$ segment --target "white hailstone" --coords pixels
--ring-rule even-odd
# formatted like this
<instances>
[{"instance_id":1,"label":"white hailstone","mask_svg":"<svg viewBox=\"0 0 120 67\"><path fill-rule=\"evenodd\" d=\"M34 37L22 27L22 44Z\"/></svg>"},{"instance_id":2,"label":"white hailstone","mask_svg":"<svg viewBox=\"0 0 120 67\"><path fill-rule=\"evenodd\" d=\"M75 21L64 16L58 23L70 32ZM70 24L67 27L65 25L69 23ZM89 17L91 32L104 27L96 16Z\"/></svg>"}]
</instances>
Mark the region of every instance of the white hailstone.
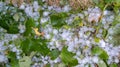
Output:
<instances>
[{"instance_id":1,"label":"white hailstone","mask_svg":"<svg viewBox=\"0 0 120 67\"><path fill-rule=\"evenodd\" d=\"M104 25L104 29L108 29L109 27L109 25Z\"/></svg>"},{"instance_id":2,"label":"white hailstone","mask_svg":"<svg viewBox=\"0 0 120 67\"><path fill-rule=\"evenodd\" d=\"M56 37L53 37L52 40L54 42L57 40Z\"/></svg>"},{"instance_id":3,"label":"white hailstone","mask_svg":"<svg viewBox=\"0 0 120 67\"><path fill-rule=\"evenodd\" d=\"M32 17L33 11L33 7L29 6L28 5L25 9L25 12L27 15Z\"/></svg>"},{"instance_id":4,"label":"white hailstone","mask_svg":"<svg viewBox=\"0 0 120 67\"><path fill-rule=\"evenodd\" d=\"M16 56L18 60L19 59L22 58L20 56Z\"/></svg>"},{"instance_id":5,"label":"white hailstone","mask_svg":"<svg viewBox=\"0 0 120 67\"><path fill-rule=\"evenodd\" d=\"M48 43L50 44L48 45L54 45L54 42L52 41Z\"/></svg>"},{"instance_id":6,"label":"white hailstone","mask_svg":"<svg viewBox=\"0 0 120 67\"><path fill-rule=\"evenodd\" d=\"M83 67L89 67L89 64L87 64Z\"/></svg>"},{"instance_id":7,"label":"white hailstone","mask_svg":"<svg viewBox=\"0 0 120 67\"><path fill-rule=\"evenodd\" d=\"M88 39L86 42L87 45L90 45L90 41Z\"/></svg>"},{"instance_id":8,"label":"white hailstone","mask_svg":"<svg viewBox=\"0 0 120 67\"><path fill-rule=\"evenodd\" d=\"M51 35L50 37L50 34L46 34L45 37L46 39L50 39Z\"/></svg>"},{"instance_id":9,"label":"white hailstone","mask_svg":"<svg viewBox=\"0 0 120 67\"><path fill-rule=\"evenodd\" d=\"M12 37L12 41L13 40L18 38L18 35L13 35Z\"/></svg>"},{"instance_id":10,"label":"white hailstone","mask_svg":"<svg viewBox=\"0 0 120 67\"><path fill-rule=\"evenodd\" d=\"M88 15L88 11L84 11L84 15L87 16Z\"/></svg>"},{"instance_id":11,"label":"white hailstone","mask_svg":"<svg viewBox=\"0 0 120 67\"><path fill-rule=\"evenodd\" d=\"M48 6L48 10L52 10L53 8L53 6Z\"/></svg>"},{"instance_id":12,"label":"white hailstone","mask_svg":"<svg viewBox=\"0 0 120 67\"><path fill-rule=\"evenodd\" d=\"M109 36L108 39L112 40L112 36Z\"/></svg>"},{"instance_id":13,"label":"white hailstone","mask_svg":"<svg viewBox=\"0 0 120 67\"><path fill-rule=\"evenodd\" d=\"M0 44L0 51L4 51L6 48L6 47L2 45L4 45L4 41L1 41Z\"/></svg>"},{"instance_id":14,"label":"white hailstone","mask_svg":"<svg viewBox=\"0 0 120 67\"><path fill-rule=\"evenodd\" d=\"M67 5L62 8L64 12L67 12L71 10L72 9L68 6L70 5Z\"/></svg>"},{"instance_id":15,"label":"white hailstone","mask_svg":"<svg viewBox=\"0 0 120 67\"><path fill-rule=\"evenodd\" d=\"M53 34L57 35L58 34L58 30L54 29L53 30Z\"/></svg>"},{"instance_id":16,"label":"white hailstone","mask_svg":"<svg viewBox=\"0 0 120 67\"><path fill-rule=\"evenodd\" d=\"M58 7L56 7L52 10L55 10L57 12L62 12L62 9Z\"/></svg>"},{"instance_id":17,"label":"white hailstone","mask_svg":"<svg viewBox=\"0 0 120 67\"><path fill-rule=\"evenodd\" d=\"M107 15L108 13L108 11L106 9L103 13L103 15Z\"/></svg>"},{"instance_id":18,"label":"white hailstone","mask_svg":"<svg viewBox=\"0 0 120 67\"><path fill-rule=\"evenodd\" d=\"M17 50L16 53L16 55L20 55L21 54L19 50Z\"/></svg>"},{"instance_id":19,"label":"white hailstone","mask_svg":"<svg viewBox=\"0 0 120 67\"><path fill-rule=\"evenodd\" d=\"M71 33L67 32L63 32L61 35L63 39L66 39L69 35Z\"/></svg>"},{"instance_id":20,"label":"white hailstone","mask_svg":"<svg viewBox=\"0 0 120 67\"><path fill-rule=\"evenodd\" d=\"M112 14L110 17L109 15L108 22L111 23L112 23L112 22L114 18L114 16Z\"/></svg>"},{"instance_id":21,"label":"white hailstone","mask_svg":"<svg viewBox=\"0 0 120 67\"><path fill-rule=\"evenodd\" d=\"M115 63L119 63L119 59L117 58L115 58Z\"/></svg>"},{"instance_id":22,"label":"white hailstone","mask_svg":"<svg viewBox=\"0 0 120 67\"><path fill-rule=\"evenodd\" d=\"M17 48L15 47L13 47L12 50L13 52L17 52Z\"/></svg>"},{"instance_id":23,"label":"white hailstone","mask_svg":"<svg viewBox=\"0 0 120 67\"><path fill-rule=\"evenodd\" d=\"M72 42L68 45L68 49L66 49L70 52L73 52L75 50L74 47L74 43Z\"/></svg>"},{"instance_id":24,"label":"white hailstone","mask_svg":"<svg viewBox=\"0 0 120 67\"><path fill-rule=\"evenodd\" d=\"M43 16L48 16L50 13L51 12L45 11L43 12Z\"/></svg>"},{"instance_id":25,"label":"white hailstone","mask_svg":"<svg viewBox=\"0 0 120 67\"><path fill-rule=\"evenodd\" d=\"M0 51L2 51L6 50L7 47L4 46L0 44Z\"/></svg>"},{"instance_id":26,"label":"white hailstone","mask_svg":"<svg viewBox=\"0 0 120 67\"><path fill-rule=\"evenodd\" d=\"M48 21L48 18L41 18L41 23L44 23Z\"/></svg>"},{"instance_id":27,"label":"white hailstone","mask_svg":"<svg viewBox=\"0 0 120 67\"><path fill-rule=\"evenodd\" d=\"M82 38L84 34L80 31L79 32L79 37Z\"/></svg>"},{"instance_id":28,"label":"white hailstone","mask_svg":"<svg viewBox=\"0 0 120 67\"><path fill-rule=\"evenodd\" d=\"M96 30L93 28L88 28L88 30L94 32Z\"/></svg>"},{"instance_id":29,"label":"white hailstone","mask_svg":"<svg viewBox=\"0 0 120 67\"><path fill-rule=\"evenodd\" d=\"M47 64L49 62L47 61L41 61L45 64Z\"/></svg>"},{"instance_id":30,"label":"white hailstone","mask_svg":"<svg viewBox=\"0 0 120 67\"><path fill-rule=\"evenodd\" d=\"M45 0L42 0L42 2L45 2Z\"/></svg>"},{"instance_id":31,"label":"white hailstone","mask_svg":"<svg viewBox=\"0 0 120 67\"><path fill-rule=\"evenodd\" d=\"M45 56L44 59L47 60L50 58L47 56Z\"/></svg>"},{"instance_id":32,"label":"white hailstone","mask_svg":"<svg viewBox=\"0 0 120 67\"><path fill-rule=\"evenodd\" d=\"M85 39L89 37L87 35L83 35L83 36Z\"/></svg>"},{"instance_id":33,"label":"white hailstone","mask_svg":"<svg viewBox=\"0 0 120 67\"><path fill-rule=\"evenodd\" d=\"M14 44L11 44L7 47L13 48L14 46Z\"/></svg>"},{"instance_id":34,"label":"white hailstone","mask_svg":"<svg viewBox=\"0 0 120 67\"><path fill-rule=\"evenodd\" d=\"M39 6L37 1L34 1L33 4L34 11L38 11Z\"/></svg>"},{"instance_id":35,"label":"white hailstone","mask_svg":"<svg viewBox=\"0 0 120 67\"><path fill-rule=\"evenodd\" d=\"M61 61L59 57L55 59L54 62L55 63L57 63Z\"/></svg>"},{"instance_id":36,"label":"white hailstone","mask_svg":"<svg viewBox=\"0 0 120 67\"><path fill-rule=\"evenodd\" d=\"M93 8L95 9L88 9L89 14L88 19L89 22L96 21L94 22L98 22L101 15L101 10L97 7Z\"/></svg>"},{"instance_id":37,"label":"white hailstone","mask_svg":"<svg viewBox=\"0 0 120 67\"><path fill-rule=\"evenodd\" d=\"M84 32L88 31L90 29L85 26L83 26L82 29Z\"/></svg>"},{"instance_id":38,"label":"white hailstone","mask_svg":"<svg viewBox=\"0 0 120 67\"><path fill-rule=\"evenodd\" d=\"M87 64L85 63L89 62L89 58L85 58L82 60L82 64Z\"/></svg>"},{"instance_id":39,"label":"white hailstone","mask_svg":"<svg viewBox=\"0 0 120 67\"><path fill-rule=\"evenodd\" d=\"M102 24L106 25L104 24L106 24L106 19L104 18L102 18Z\"/></svg>"},{"instance_id":40,"label":"white hailstone","mask_svg":"<svg viewBox=\"0 0 120 67\"><path fill-rule=\"evenodd\" d=\"M79 43L84 43L85 45L85 40L81 39L79 39Z\"/></svg>"},{"instance_id":41,"label":"white hailstone","mask_svg":"<svg viewBox=\"0 0 120 67\"><path fill-rule=\"evenodd\" d=\"M96 36L96 37L101 38L102 34L99 34L99 32Z\"/></svg>"},{"instance_id":42,"label":"white hailstone","mask_svg":"<svg viewBox=\"0 0 120 67\"><path fill-rule=\"evenodd\" d=\"M79 51L77 51L76 54L78 56L80 56L81 52Z\"/></svg>"},{"instance_id":43,"label":"white hailstone","mask_svg":"<svg viewBox=\"0 0 120 67\"><path fill-rule=\"evenodd\" d=\"M20 5L19 9L25 9L25 5L23 4L21 5Z\"/></svg>"},{"instance_id":44,"label":"white hailstone","mask_svg":"<svg viewBox=\"0 0 120 67\"><path fill-rule=\"evenodd\" d=\"M72 37L70 36L69 35L66 39L67 41L71 41Z\"/></svg>"},{"instance_id":45,"label":"white hailstone","mask_svg":"<svg viewBox=\"0 0 120 67\"><path fill-rule=\"evenodd\" d=\"M84 17L84 15L80 13L76 14L83 19Z\"/></svg>"},{"instance_id":46,"label":"white hailstone","mask_svg":"<svg viewBox=\"0 0 120 67\"><path fill-rule=\"evenodd\" d=\"M56 41L56 44L55 44L57 48L61 51L63 46L64 45L60 44L60 42Z\"/></svg>"},{"instance_id":47,"label":"white hailstone","mask_svg":"<svg viewBox=\"0 0 120 67\"><path fill-rule=\"evenodd\" d=\"M39 12L33 12L32 16L33 14L33 17L39 17Z\"/></svg>"},{"instance_id":48,"label":"white hailstone","mask_svg":"<svg viewBox=\"0 0 120 67\"><path fill-rule=\"evenodd\" d=\"M105 41L101 40L100 41L100 45L101 47L105 47L106 45Z\"/></svg>"},{"instance_id":49,"label":"white hailstone","mask_svg":"<svg viewBox=\"0 0 120 67\"><path fill-rule=\"evenodd\" d=\"M81 64L82 62L82 60L78 57L77 57L75 58L79 61L77 62Z\"/></svg>"},{"instance_id":50,"label":"white hailstone","mask_svg":"<svg viewBox=\"0 0 120 67\"><path fill-rule=\"evenodd\" d=\"M102 33L104 31L101 29L99 29L99 33Z\"/></svg>"},{"instance_id":51,"label":"white hailstone","mask_svg":"<svg viewBox=\"0 0 120 67\"><path fill-rule=\"evenodd\" d=\"M98 63L98 57L93 57L92 60L94 63Z\"/></svg>"},{"instance_id":52,"label":"white hailstone","mask_svg":"<svg viewBox=\"0 0 120 67\"><path fill-rule=\"evenodd\" d=\"M7 60L7 59L4 55L0 55L0 64L2 62L6 62Z\"/></svg>"},{"instance_id":53,"label":"white hailstone","mask_svg":"<svg viewBox=\"0 0 120 67\"><path fill-rule=\"evenodd\" d=\"M115 56L116 55L116 51L112 50L110 53L111 56Z\"/></svg>"},{"instance_id":54,"label":"white hailstone","mask_svg":"<svg viewBox=\"0 0 120 67\"><path fill-rule=\"evenodd\" d=\"M99 16L100 18L101 14L90 13L92 14L89 14L88 18L88 22L92 22L93 21L98 22L99 20Z\"/></svg>"}]
</instances>

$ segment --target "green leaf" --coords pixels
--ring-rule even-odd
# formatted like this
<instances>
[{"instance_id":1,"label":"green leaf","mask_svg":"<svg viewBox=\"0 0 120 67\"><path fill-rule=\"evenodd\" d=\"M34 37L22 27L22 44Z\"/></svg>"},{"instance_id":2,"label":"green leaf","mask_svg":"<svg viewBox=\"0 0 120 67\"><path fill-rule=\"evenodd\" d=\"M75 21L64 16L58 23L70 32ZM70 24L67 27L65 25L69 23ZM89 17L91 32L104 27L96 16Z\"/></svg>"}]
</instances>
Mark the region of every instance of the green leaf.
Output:
<instances>
[{"instance_id":1,"label":"green leaf","mask_svg":"<svg viewBox=\"0 0 120 67\"><path fill-rule=\"evenodd\" d=\"M13 17L14 20L17 21L18 21L20 17L19 16L17 12Z\"/></svg>"},{"instance_id":2,"label":"green leaf","mask_svg":"<svg viewBox=\"0 0 120 67\"><path fill-rule=\"evenodd\" d=\"M94 41L98 43L100 40L100 39L96 37L95 36Z\"/></svg>"},{"instance_id":3,"label":"green leaf","mask_svg":"<svg viewBox=\"0 0 120 67\"><path fill-rule=\"evenodd\" d=\"M33 45L32 45L30 50L32 51L36 51L40 53L45 56L48 55L48 54L50 51L48 47L47 46L47 41L43 39L32 39Z\"/></svg>"},{"instance_id":4,"label":"green leaf","mask_svg":"<svg viewBox=\"0 0 120 67\"><path fill-rule=\"evenodd\" d=\"M114 0L105 0L105 3L110 3Z\"/></svg>"},{"instance_id":5,"label":"green leaf","mask_svg":"<svg viewBox=\"0 0 120 67\"><path fill-rule=\"evenodd\" d=\"M30 52L31 47L32 45L32 41L30 39L26 38L21 44L21 46L20 46L23 51L25 54L29 54Z\"/></svg>"},{"instance_id":6,"label":"green leaf","mask_svg":"<svg viewBox=\"0 0 120 67\"><path fill-rule=\"evenodd\" d=\"M107 60L109 57L107 53L107 51L106 53L103 49L103 52L98 56L102 59Z\"/></svg>"},{"instance_id":7,"label":"green leaf","mask_svg":"<svg viewBox=\"0 0 120 67\"><path fill-rule=\"evenodd\" d=\"M102 33L103 38L107 38L106 37L108 33L108 30L104 29Z\"/></svg>"},{"instance_id":8,"label":"green leaf","mask_svg":"<svg viewBox=\"0 0 120 67\"><path fill-rule=\"evenodd\" d=\"M60 55L60 51L57 49L55 49L51 51L50 54L51 59L54 60Z\"/></svg>"},{"instance_id":9,"label":"green leaf","mask_svg":"<svg viewBox=\"0 0 120 67\"><path fill-rule=\"evenodd\" d=\"M19 63L17 62L19 62L17 58L16 57L16 53L14 52L9 52L8 57L9 58L11 67L19 67Z\"/></svg>"},{"instance_id":10,"label":"green leaf","mask_svg":"<svg viewBox=\"0 0 120 67\"><path fill-rule=\"evenodd\" d=\"M8 27L10 28L6 31L8 32L6 33L15 34L19 33L18 25L12 25Z\"/></svg>"},{"instance_id":11,"label":"green leaf","mask_svg":"<svg viewBox=\"0 0 120 67\"><path fill-rule=\"evenodd\" d=\"M72 66L74 66L78 64L78 63L77 59L76 59L72 57L76 54L70 53L72 52L67 51L67 47L64 47L62 50L61 54L60 55L61 60L67 65Z\"/></svg>"},{"instance_id":12,"label":"green leaf","mask_svg":"<svg viewBox=\"0 0 120 67\"><path fill-rule=\"evenodd\" d=\"M24 53L28 55L30 55L31 52L36 51L40 53L45 56L50 52L49 48L47 47L46 40L40 39L35 39L27 38L21 43L21 47Z\"/></svg>"},{"instance_id":13,"label":"green leaf","mask_svg":"<svg viewBox=\"0 0 120 67\"><path fill-rule=\"evenodd\" d=\"M31 63L32 63L31 58L32 57L26 56L22 56L24 57L20 59L19 62L20 67L30 67Z\"/></svg>"},{"instance_id":14,"label":"green leaf","mask_svg":"<svg viewBox=\"0 0 120 67\"><path fill-rule=\"evenodd\" d=\"M58 28L59 28L66 24L65 20L68 15L66 14L68 13L62 13L64 12L60 13L52 14L50 17L51 23L53 27Z\"/></svg>"},{"instance_id":15,"label":"green leaf","mask_svg":"<svg viewBox=\"0 0 120 67\"><path fill-rule=\"evenodd\" d=\"M106 63L105 62L101 60L102 61L98 62L98 67L107 67Z\"/></svg>"},{"instance_id":16,"label":"green leaf","mask_svg":"<svg viewBox=\"0 0 120 67\"><path fill-rule=\"evenodd\" d=\"M111 65L110 63L110 67L118 67L116 63L112 63Z\"/></svg>"},{"instance_id":17,"label":"green leaf","mask_svg":"<svg viewBox=\"0 0 120 67\"><path fill-rule=\"evenodd\" d=\"M109 56L108 55L106 51L105 51L101 48L97 46L96 46L92 48L92 54L94 55L98 55L99 57L100 58L106 60L107 60Z\"/></svg>"},{"instance_id":18,"label":"green leaf","mask_svg":"<svg viewBox=\"0 0 120 67\"><path fill-rule=\"evenodd\" d=\"M63 63L58 63L54 64L54 67L65 67L67 66Z\"/></svg>"},{"instance_id":19,"label":"green leaf","mask_svg":"<svg viewBox=\"0 0 120 67\"><path fill-rule=\"evenodd\" d=\"M82 19L80 17L76 16L73 21L71 25L73 27L79 26L83 26Z\"/></svg>"},{"instance_id":20,"label":"green leaf","mask_svg":"<svg viewBox=\"0 0 120 67\"><path fill-rule=\"evenodd\" d=\"M25 23L26 31L25 29L24 35L26 36L30 36L28 35L32 33L32 26L33 28L36 27L36 24L33 18L28 18Z\"/></svg>"}]
</instances>

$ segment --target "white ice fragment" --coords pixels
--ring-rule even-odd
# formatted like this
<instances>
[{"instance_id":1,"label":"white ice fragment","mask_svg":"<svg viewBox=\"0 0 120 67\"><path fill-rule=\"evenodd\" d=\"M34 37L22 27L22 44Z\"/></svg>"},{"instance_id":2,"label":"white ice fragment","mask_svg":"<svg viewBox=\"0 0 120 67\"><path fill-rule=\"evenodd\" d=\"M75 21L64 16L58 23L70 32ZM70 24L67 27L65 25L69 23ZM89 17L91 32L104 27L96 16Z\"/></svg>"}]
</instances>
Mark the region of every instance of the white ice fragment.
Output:
<instances>
[{"instance_id":1,"label":"white ice fragment","mask_svg":"<svg viewBox=\"0 0 120 67\"><path fill-rule=\"evenodd\" d=\"M49 12L45 11L43 12L43 16L48 16L49 14Z\"/></svg>"},{"instance_id":2,"label":"white ice fragment","mask_svg":"<svg viewBox=\"0 0 120 67\"><path fill-rule=\"evenodd\" d=\"M23 9L25 9L25 5L23 4L18 8Z\"/></svg>"},{"instance_id":3,"label":"white ice fragment","mask_svg":"<svg viewBox=\"0 0 120 67\"><path fill-rule=\"evenodd\" d=\"M105 47L106 46L104 41L102 40L100 40L100 45L101 47Z\"/></svg>"}]
</instances>

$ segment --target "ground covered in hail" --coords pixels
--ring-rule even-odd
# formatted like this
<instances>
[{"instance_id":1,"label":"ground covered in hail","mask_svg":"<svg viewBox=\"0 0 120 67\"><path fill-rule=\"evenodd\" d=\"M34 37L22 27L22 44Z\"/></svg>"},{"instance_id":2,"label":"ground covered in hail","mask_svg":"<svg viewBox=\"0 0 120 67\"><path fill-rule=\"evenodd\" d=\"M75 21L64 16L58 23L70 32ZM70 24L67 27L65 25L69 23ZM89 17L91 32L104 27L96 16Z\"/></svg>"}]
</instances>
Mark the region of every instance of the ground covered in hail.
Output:
<instances>
[{"instance_id":1,"label":"ground covered in hail","mask_svg":"<svg viewBox=\"0 0 120 67\"><path fill-rule=\"evenodd\" d=\"M29 2L22 2L22 0L19 1L22 3L12 0L4 2L0 2L0 67L119 67L120 65L120 19L120 10L119 12L120 5L120 1L116 0L100 0L102 1L96 0L76 0L79 2L75 2L70 0L55 0L55 2L52 2L48 0L41 0Z\"/></svg>"}]
</instances>

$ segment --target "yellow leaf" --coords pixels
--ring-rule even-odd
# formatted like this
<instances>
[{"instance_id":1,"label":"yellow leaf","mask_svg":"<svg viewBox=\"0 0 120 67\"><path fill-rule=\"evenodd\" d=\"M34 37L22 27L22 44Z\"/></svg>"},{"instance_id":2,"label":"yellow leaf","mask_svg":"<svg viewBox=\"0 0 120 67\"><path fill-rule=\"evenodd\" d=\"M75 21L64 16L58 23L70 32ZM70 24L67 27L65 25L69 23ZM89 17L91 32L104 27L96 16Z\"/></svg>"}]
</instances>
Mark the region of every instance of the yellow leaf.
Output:
<instances>
[{"instance_id":1,"label":"yellow leaf","mask_svg":"<svg viewBox=\"0 0 120 67\"><path fill-rule=\"evenodd\" d=\"M77 16L73 19L75 20L79 20L79 17Z\"/></svg>"},{"instance_id":2,"label":"yellow leaf","mask_svg":"<svg viewBox=\"0 0 120 67\"><path fill-rule=\"evenodd\" d=\"M96 37L95 36L94 41L98 43L100 40L100 39Z\"/></svg>"},{"instance_id":3,"label":"yellow leaf","mask_svg":"<svg viewBox=\"0 0 120 67\"><path fill-rule=\"evenodd\" d=\"M42 36L44 35L43 31L41 34L38 30L38 28L33 28L32 26L32 28L37 36L43 35Z\"/></svg>"},{"instance_id":4,"label":"yellow leaf","mask_svg":"<svg viewBox=\"0 0 120 67\"><path fill-rule=\"evenodd\" d=\"M79 26L83 26L83 23L81 22L80 21Z\"/></svg>"}]
</instances>

